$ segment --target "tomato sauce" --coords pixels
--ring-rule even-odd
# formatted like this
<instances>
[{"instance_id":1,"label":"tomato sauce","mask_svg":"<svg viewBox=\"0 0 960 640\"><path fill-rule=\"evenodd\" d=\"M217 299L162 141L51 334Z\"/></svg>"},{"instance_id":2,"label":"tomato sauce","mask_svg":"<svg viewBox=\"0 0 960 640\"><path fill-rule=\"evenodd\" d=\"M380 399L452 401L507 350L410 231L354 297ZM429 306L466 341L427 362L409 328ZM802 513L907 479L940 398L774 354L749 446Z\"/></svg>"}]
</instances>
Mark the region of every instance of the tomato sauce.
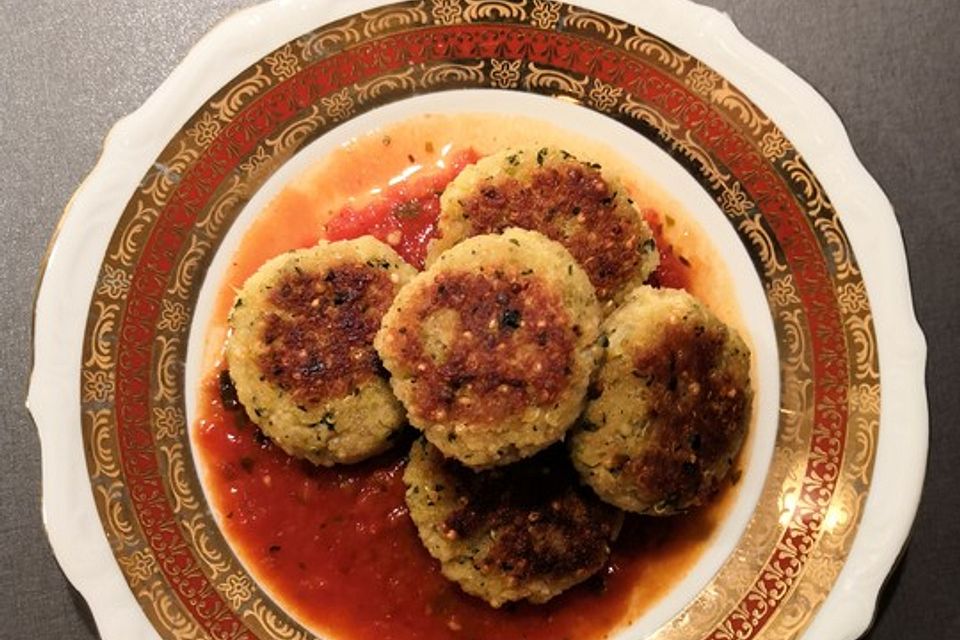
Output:
<instances>
[{"instance_id":1,"label":"tomato sauce","mask_svg":"<svg viewBox=\"0 0 960 640\"><path fill-rule=\"evenodd\" d=\"M364 235L372 235L378 239L389 244L409 263L419 269L424 266L427 244L436 232L436 224L440 210L440 195L446 186L464 167L477 161L480 157L474 149L464 149L452 155L444 168L414 180L402 181L387 189L381 197L360 208L348 205L326 224L326 238L330 240L352 239Z\"/></svg>"},{"instance_id":2,"label":"tomato sauce","mask_svg":"<svg viewBox=\"0 0 960 640\"><path fill-rule=\"evenodd\" d=\"M407 436L391 452L357 465L322 468L291 458L270 443L240 410L226 410L219 398L215 376L203 388L204 410L196 427L195 440L207 465L206 483L211 489L225 534L260 581L296 618L338 640L439 640L443 639L584 640L602 637L651 604L681 575L712 531L723 509L717 504L688 516L661 519L629 517L606 567L598 575L543 605L516 604L496 609L462 591L441 575L439 566L422 547L404 502L403 463L412 436Z\"/></svg>"},{"instance_id":3,"label":"tomato sauce","mask_svg":"<svg viewBox=\"0 0 960 640\"><path fill-rule=\"evenodd\" d=\"M217 360L226 335L225 318L235 290L263 261L280 252L313 244L320 238L343 239L371 234L392 245L410 263L422 268L426 245L435 230L440 191L465 166L481 155L468 146L448 155L433 171L423 171L375 191L375 197L319 215L315 203L295 190L284 191L247 233L221 287L208 337L207 375L201 389L193 440L201 458L205 485L227 539L254 576L285 609L310 628L339 640L440 640L444 639L587 640L604 637L646 611L693 566L732 500L733 491L726 490L710 506L688 515L669 518L629 517L606 567L597 575L544 605L513 604L497 610L465 593L441 575L439 566L422 547L404 502L403 467L413 430L388 453L357 465L322 468L291 458L272 445L240 409L224 406L218 379L223 365ZM667 226L655 211L646 211L661 250L661 267L652 279L659 286L689 288L696 274L668 240Z\"/></svg>"},{"instance_id":4,"label":"tomato sauce","mask_svg":"<svg viewBox=\"0 0 960 640\"><path fill-rule=\"evenodd\" d=\"M660 256L660 262L657 269L648 280L650 286L690 290L692 277L691 270L691 264L688 259L678 252L666 233L665 226L669 221L663 218L656 210L646 209L643 214L654 235Z\"/></svg>"}]
</instances>

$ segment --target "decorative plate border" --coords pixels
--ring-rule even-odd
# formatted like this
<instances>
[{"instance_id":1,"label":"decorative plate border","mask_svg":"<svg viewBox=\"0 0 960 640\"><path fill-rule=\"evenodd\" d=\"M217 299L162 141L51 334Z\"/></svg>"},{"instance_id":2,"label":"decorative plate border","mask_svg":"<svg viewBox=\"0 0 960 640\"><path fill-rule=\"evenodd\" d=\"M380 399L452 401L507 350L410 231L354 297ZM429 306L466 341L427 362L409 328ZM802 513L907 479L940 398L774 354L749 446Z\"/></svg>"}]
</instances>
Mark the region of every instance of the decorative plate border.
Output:
<instances>
[{"instance_id":1,"label":"decorative plate border","mask_svg":"<svg viewBox=\"0 0 960 640\"><path fill-rule=\"evenodd\" d=\"M617 118L658 141L697 175L737 227L764 277L780 340L784 403L801 419L782 421L777 455L761 504L792 516L776 527L758 526L759 511L741 545L774 543L767 556L737 552L706 593L722 594L727 577L732 590L718 600L738 606L728 611L700 598L658 637L714 626L712 637L749 637L764 628L774 637L788 637L804 627L840 570L866 496L879 416L877 354L865 288L836 217L813 176L780 132L743 96L710 69L645 32L582 9L545 2L435 1L391 6L325 27L274 52L217 95L171 142L122 217L98 282L85 346L82 395L89 463L105 526L126 575L149 616L177 637L205 629L214 637L249 637L245 624L257 633L291 628L235 564L216 531L182 516L195 507L198 485L183 457L185 430L176 362L182 361L187 311L196 294L195 284L225 227L266 174L329 124L409 92L459 87L492 86L566 95ZM398 73L396 50L423 59L419 68ZM358 63L379 62L384 77L360 79ZM810 452L799 475L781 453ZM530 23L550 30L563 23L563 34L507 25L529 16ZM847 456L846 442L855 442L860 456ZM286 123L284 130L270 129L270 117ZM429 42L412 35L429 28ZM342 74L333 84L322 70ZM803 386L813 372L815 389ZM376 48L390 38L396 46ZM265 146L249 146L266 136Z\"/></svg>"}]
</instances>

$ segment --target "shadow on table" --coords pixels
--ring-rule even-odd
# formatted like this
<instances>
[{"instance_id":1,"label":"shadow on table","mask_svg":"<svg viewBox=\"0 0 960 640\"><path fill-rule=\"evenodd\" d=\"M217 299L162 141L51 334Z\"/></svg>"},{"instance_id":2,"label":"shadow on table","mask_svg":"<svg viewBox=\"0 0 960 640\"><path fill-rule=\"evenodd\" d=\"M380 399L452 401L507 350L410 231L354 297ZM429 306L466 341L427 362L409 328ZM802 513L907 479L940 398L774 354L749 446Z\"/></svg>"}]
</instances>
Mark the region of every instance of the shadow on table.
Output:
<instances>
[{"instance_id":1,"label":"shadow on table","mask_svg":"<svg viewBox=\"0 0 960 640\"><path fill-rule=\"evenodd\" d=\"M871 640L873 636L873 630L876 625L885 615L893 596L896 591L901 579L908 554L909 552L905 551L897 560L895 567L884 583L879 594L875 613L867 632L861 636L859 640Z\"/></svg>"},{"instance_id":2,"label":"shadow on table","mask_svg":"<svg viewBox=\"0 0 960 640\"><path fill-rule=\"evenodd\" d=\"M67 583L70 596L86 630L88 631L91 637L100 638L93 615L85 599L68 581Z\"/></svg>"}]
</instances>

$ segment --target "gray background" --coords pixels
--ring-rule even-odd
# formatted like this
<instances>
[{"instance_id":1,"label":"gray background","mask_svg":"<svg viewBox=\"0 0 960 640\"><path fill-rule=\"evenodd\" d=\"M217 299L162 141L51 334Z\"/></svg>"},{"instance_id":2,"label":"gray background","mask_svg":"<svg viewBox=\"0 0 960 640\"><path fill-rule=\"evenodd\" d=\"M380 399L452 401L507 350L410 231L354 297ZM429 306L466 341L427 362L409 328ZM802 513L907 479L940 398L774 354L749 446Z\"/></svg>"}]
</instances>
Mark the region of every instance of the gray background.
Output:
<instances>
[{"instance_id":1,"label":"gray background","mask_svg":"<svg viewBox=\"0 0 960 640\"><path fill-rule=\"evenodd\" d=\"M928 384L931 414L931 453L925 492L909 548L885 589L871 640L960 637L960 489L960 436L956 427L960 408L960 264L960 222L958 190L960 126L960 4L955 0L807 0L710 0L705 2L728 12L747 36L811 82L840 112L861 160L884 188L898 211L910 262L916 310L929 342ZM35 430L23 406L29 363L31 304L38 268L48 239L72 191L92 168L107 130L120 117L138 107L210 27L233 10L254 3L246 0L170 0L162 2L82 0L0 1L0 387L0 510L0 639L96 638L96 634L82 600L62 577L46 541L40 515L40 450Z\"/></svg>"}]
</instances>

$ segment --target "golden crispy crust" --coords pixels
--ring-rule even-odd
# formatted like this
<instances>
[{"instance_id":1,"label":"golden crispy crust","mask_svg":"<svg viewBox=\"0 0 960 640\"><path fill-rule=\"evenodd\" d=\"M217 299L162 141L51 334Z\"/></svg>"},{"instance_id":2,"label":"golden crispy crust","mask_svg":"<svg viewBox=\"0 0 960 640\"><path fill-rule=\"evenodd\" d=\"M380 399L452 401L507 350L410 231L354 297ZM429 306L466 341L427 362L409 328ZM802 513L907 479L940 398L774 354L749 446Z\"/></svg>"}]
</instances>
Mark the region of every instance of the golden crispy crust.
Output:
<instances>
[{"instance_id":1,"label":"golden crispy crust","mask_svg":"<svg viewBox=\"0 0 960 640\"><path fill-rule=\"evenodd\" d=\"M538 279L498 270L488 274L462 272L442 273L421 292L415 303L404 311L404 322L395 332L396 349L405 362L416 369L419 381L409 410L429 420L467 420L473 422L493 422L522 411L526 406L546 406L555 402L570 384L576 339L575 328L558 296ZM425 348L424 339L416 329L434 315L450 310L456 313L458 329L444 347L444 358L438 362Z\"/></svg>"},{"instance_id":2,"label":"golden crispy crust","mask_svg":"<svg viewBox=\"0 0 960 640\"><path fill-rule=\"evenodd\" d=\"M657 424L657 438L643 454L627 462L623 471L624 479L641 487L644 492L656 495L678 494L698 505L710 498L719 488L719 478L703 471L727 463L732 443L742 440L749 404L742 382L724 363L724 346L728 338L726 328L721 325L698 324L693 328L668 324L661 339L652 350L635 354L632 375L648 388L648 417Z\"/></svg>"},{"instance_id":3,"label":"golden crispy crust","mask_svg":"<svg viewBox=\"0 0 960 640\"><path fill-rule=\"evenodd\" d=\"M487 534L494 540L480 562L483 569L500 572L517 580L536 578L557 578L595 569L604 561L615 527L613 511L606 508L581 487L561 447L556 445L535 458L497 470L479 474L466 470L455 462L446 462L445 467L458 480L461 506L442 523L442 530L449 535L466 538Z\"/></svg>"},{"instance_id":4,"label":"golden crispy crust","mask_svg":"<svg viewBox=\"0 0 960 640\"><path fill-rule=\"evenodd\" d=\"M442 236L431 247L430 262L437 253L468 236L502 232L505 228L515 227L536 231L563 245L586 272L602 305L610 312L630 289L642 283L656 265L658 256L650 229L630 200L624 186L616 179L604 177L599 166L583 162L562 150L543 148L508 150L488 157L464 171L444 193L439 229Z\"/></svg>"},{"instance_id":5,"label":"golden crispy crust","mask_svg":"<svg viewBox=\"0 0 960 640\"><path fill-rule=\"evenodd\" d=\"M590 375L596 365L600 310L590 280L563 246L529 230L509 229L502 234L471 237L447 251L402 289L385 316L374 343L392 377L390 383L407 411L411 423L445 454L477 470L507 464L528 457L561 439L582 411Z\"/></svg>"},{"instance_id":6,"label":"golden crispy crust","mask_svg":"<svg viewBox=\"0 0 960 640\"><path fill-rule=\"evenodd\" d=\"M421 440L414 444L404 482L408 484L407 501L420 534L430 552L441 561L445 576L457 581L468 592L482 597L496 606L508 601L523 599L542 602L589 577L603 566L622 523L622 513L598 500L592 492L581 485L562 445L555 445L533 457L512 465L478 473L442 456L436 448Z\"/></svg>"},{"instance_id":7,"label":"golden crispy crust","mask_svg":"<svg viewBox=\"0 0 960 640\"><path fill-rule=\"evenodd\" d=\"M243 284L229 318L230 331L225 353L237 401L267 436L290 455L323 465L355 462L385 450L406 419L401 403L394 397L372 343L382 317L400 288L416 273L388 246L367 235L350 241L320 242L316 246L278 255L263 265Z\"/></svg>"},{"instance_id":8,"label":"golden crispy crust","mask_svg":"<svg viewBox=\"0 0 960 640\"><path fill-rule=\"evenodd\" d=\"M259 366L265 378L291 394L298 402L315 403L341 396L384 371L372 343L382 317L393 299L394 286L385 270L364 264L346 263L332 266L319 273L298 270L287 275L275 285L267 297L273 311L266 316L262 331L262 341L265 347L259 356Z\"/></svg>"},{"instance_id":9,"label":"golden crispy crust","mask_svg":"<svg viewBox=\"0 0 960 640\"><path fill-rule=\"evenodd\" d=\"M568 441L574 463L583 478L602 499L627 510L650 515L670 515L702 505L725 483L746 435L751 410L750 351L740 336L684 291L641 287L630 294L626 304L609 317L602 327L608 342L601 367L595 378L584 415Z\"/></svg>"}]
</instances>

